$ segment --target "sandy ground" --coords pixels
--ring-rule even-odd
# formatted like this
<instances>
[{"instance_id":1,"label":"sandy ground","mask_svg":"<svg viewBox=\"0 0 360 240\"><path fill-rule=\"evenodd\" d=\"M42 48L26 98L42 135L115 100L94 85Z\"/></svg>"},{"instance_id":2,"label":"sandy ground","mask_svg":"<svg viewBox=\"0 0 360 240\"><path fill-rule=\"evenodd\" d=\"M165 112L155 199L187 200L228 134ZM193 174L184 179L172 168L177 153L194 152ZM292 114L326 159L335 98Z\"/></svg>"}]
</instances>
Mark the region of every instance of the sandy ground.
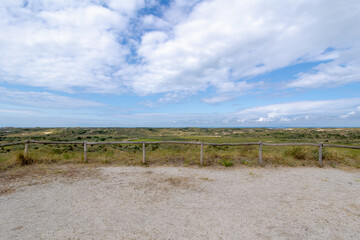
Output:
<instances>
[{"instance_id":1,"label":"sandy ground","mask_svg":"<svg viewBox=\"0 0 360 240\"><path fill-rule=\"evenodd\" d=\"M0 197L0 239L360 239L360 171L346 171L335 169L305 168L235 168L229 169L166 167L107 167L98 169L93 174L69 181L66 176L57 177L39 184L20 185L14 180L0 180L12 186L12 191L3 192Z\"/></svg>"}]
</instances>

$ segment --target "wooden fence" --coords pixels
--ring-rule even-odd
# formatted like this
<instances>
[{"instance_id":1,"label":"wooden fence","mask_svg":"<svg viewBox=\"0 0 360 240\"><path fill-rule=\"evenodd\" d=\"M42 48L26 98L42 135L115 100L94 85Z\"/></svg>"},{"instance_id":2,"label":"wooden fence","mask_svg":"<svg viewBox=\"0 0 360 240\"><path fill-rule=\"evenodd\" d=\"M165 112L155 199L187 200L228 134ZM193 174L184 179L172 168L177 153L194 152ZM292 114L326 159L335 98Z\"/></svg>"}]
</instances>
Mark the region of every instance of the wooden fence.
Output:
<instances>
[{"instance_id":1,"label":"wooden fence","mask_svg":"<svg viewBox=\"0 0 360 240\"><path fill-rule=\"evenodd\" d=\"M43 141L28 140L15 142L10 143L0 144L0 147L10 146L17 145L25 144L24 152L27 157L29 149L29 143L40 144L80 144L84 146L84 162L88 162L87 153L88 145L100 145L123 144L141 144L143 151L143 156L142 163L146 164L146 155L145 144L180 144L199 145L201 146L200 157L200 166L203 166L204 145L211 146L234 146L255 145L259 145L259 164L263 166L262 151L262 146L313 146L319 148L319 165L323 166L322 156L323 157L322 151L323 147L347 148L354 149L360 149L360 146L344 145L329 144L317 143L319 144L313 143L264 143L261 141L257 142L241 143L208 143L202 142L180 141L155 141L147 142L143 141L139 142L124 141L102 142L73 141Z\"/></svg>"}]
</instances>

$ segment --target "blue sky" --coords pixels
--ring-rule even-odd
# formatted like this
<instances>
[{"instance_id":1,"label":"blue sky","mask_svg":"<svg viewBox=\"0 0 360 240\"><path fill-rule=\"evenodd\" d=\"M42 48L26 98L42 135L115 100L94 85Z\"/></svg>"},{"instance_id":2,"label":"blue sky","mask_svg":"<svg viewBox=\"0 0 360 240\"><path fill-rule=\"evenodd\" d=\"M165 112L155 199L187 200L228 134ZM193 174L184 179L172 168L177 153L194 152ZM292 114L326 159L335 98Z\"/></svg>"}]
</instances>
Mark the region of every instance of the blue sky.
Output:
<instances>
[{"instance_id":1,"label":"blue sky","mask_svg":"<svg viewBox=\"0 0 360 240\"><path fill-rule=\"evenodd\" d=\"M211 0L207 1L105 0L82 1L74 0L1 0L0 8L0 126L31 127L86 127L90 126L109 127L190 127L360 127L360 20L360 2L356 0L340 1L316 0L277 1L273 0Z\"/></svg>"}]
</instances>

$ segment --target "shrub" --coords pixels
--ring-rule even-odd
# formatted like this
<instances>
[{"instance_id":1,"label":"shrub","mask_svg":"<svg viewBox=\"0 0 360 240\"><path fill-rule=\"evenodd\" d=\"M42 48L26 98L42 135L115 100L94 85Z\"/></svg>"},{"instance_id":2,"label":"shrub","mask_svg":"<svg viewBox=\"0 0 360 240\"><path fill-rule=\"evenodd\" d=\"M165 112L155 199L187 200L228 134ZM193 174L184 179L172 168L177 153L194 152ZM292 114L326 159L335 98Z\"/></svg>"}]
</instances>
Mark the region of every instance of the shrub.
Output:
<instances>
[{"instance_id":1,"label":"shrub","mask_svg":"<svg viewBox=\"0 0 360 240\"><path fill-rule=\"evenodd\" d=\"M241 162L242 164L247 165L248 164L248 160L246 159L242 159Z\"/></svg>"},{"instance_id":2,"label":"shrub","mask_svg":"<svg viewBox=\"0 0 360 240\"><path fill-rule=\"evenodd\" d=\"M17 156L17 161L22 165L30 165L34 163L34 159L28 156L26 156L22 153L19 153Z\"/></svg>"},{"instance_id":3,"label":"shrub","mask_svg":"<svg viewBox=\"0 0 360 240\"><path fill-rule=\"evenodd\" d=\"M226 166L224 167L229 167L234 165L234 162L230 160L226 159L222 159L224 160L220 160L219 163L221 165Z\"/></svg>"},{"instance_id":4,"label":"shrub","mask_svg":"<svg viewBox=\"0 0 360 240\"><path fill-rule=\"evenodd\" d=\"M287 150L286 150L285 154L288 156L290 156L296 159L301 160L305 160L306 158L306 154L302 149L298 147L294 147L294 148Z\"/></svg>"},{"instance_id":5,"label":"shrub","mask_svg":"<svg viewBox=\"0 0 360 240\"><path fill-rule=\"evenodd\" d=\"M152 147L152 151L154 151L158 149L159 148L159 144L153 144Z\"/></svg>"},{"instance_id":6,"label":"shrub","mask_svg":"<svg viewBox=\"0 0 360 240\"><path fill-rule=\"evenodd\" d=\"M62 150L60 149L52 149L52 153L55 154L61 154L62 152Z\"/></svg>"},{"instance_id":7,"label":"shrub","mask_svg":"<svg viewBox=\"0 0 360 240\"><path fill-rule=\"evenodd\" d=\"M66 151L74 151L73 145L72 147L71 145L66 147Z\"/></svg>"}]
</instances>

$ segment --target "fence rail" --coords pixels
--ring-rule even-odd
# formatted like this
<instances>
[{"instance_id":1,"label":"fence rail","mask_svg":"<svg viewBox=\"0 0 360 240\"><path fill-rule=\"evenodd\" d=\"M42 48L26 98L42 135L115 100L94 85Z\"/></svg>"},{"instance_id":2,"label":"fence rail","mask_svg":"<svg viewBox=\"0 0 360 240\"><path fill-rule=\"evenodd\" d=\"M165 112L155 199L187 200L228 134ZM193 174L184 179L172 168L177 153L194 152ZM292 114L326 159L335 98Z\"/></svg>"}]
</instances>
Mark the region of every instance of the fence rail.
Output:
<instances>
[{"instance_id":1,"label":"fence rail","mask_svg":"<svg viewBox=\"0 0 360 240\"><path fill-rule=\"evenodd\" d=\"M345 148L356 149L360 149L360 146L346 145L329 144L317 143L264 143L261 141L257 142L241 143L208 143L202 142L180 141L142 141L138 142L124 141L98 142L76 141L42 141L30 140L26 140L22 141L7 143L0 144L0 147L4 147L25 144L25 148L24 149L25 155L28 155L29 145L30 143L39 144L80 144L84 146L84 162L88 162L87 153L88 146L97 145L102 145L125 144L141 144L143 151L143 156L142 163L146 164L146 155L145 144L180 144L199 145L201 146L200 157L200 165L203 166L204 145L209 146L238 146L259 145L259 164L263 166L262 153L262 146L310 146L319 147L319 165L323 167L322 156L322 151L323 147Z\"/></svg>"},{"instance_id":2,"label":"fence rail","mask_svg":"<svg viewBox=\"0 0 360 240\"><path fill-rule=\"evenodd\" d=\"M360 149L360 146L343 145L328 144L323 144L324 147L328 147L343 148L358 149Z\"/></svg>"},{"instance_id":3,"label":"fence rail","mask_svg":"<svg viewBox=\"0 0 360 240\"><path fill-rule=\"evenodd\" d=\"M319 146L319 144L313 143L263 143L264 146Z\"/></svg>"}]
</instances>

